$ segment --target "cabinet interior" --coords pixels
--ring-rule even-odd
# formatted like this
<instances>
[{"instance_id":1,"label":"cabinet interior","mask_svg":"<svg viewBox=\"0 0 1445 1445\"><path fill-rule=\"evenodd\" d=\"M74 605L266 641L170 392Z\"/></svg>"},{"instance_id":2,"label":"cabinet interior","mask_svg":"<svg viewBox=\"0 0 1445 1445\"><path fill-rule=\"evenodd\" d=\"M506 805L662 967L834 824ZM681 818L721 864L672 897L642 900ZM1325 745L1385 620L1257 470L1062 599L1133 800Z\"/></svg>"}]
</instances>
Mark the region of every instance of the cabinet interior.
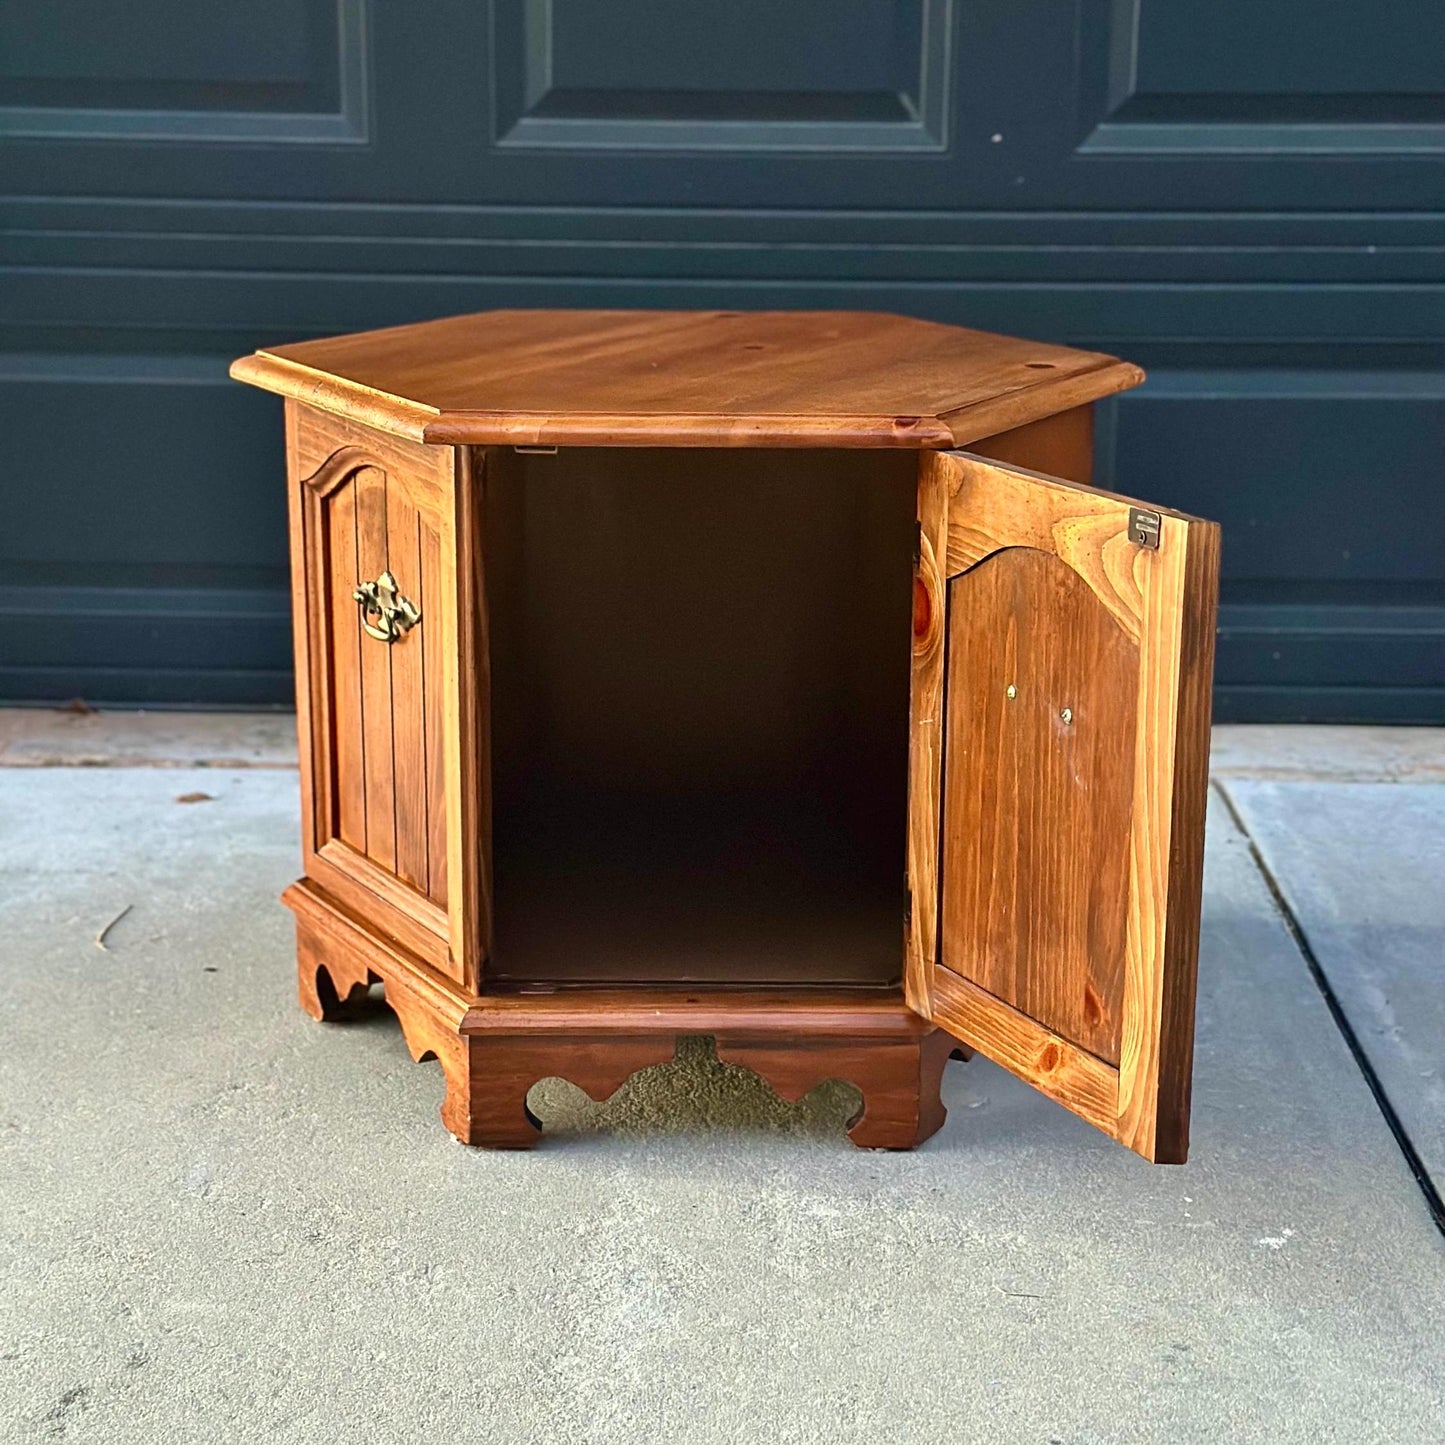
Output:
<instances>
[{"instance_id":1,"label":"cabinet interior","mask_svg":"<svg viewBox=\"0 0 1445 1445\"><path fill-rule=\"evenodd\" d=\"M487 964L487 986L660 984L897 987L902 965L912 567L917 456L912 451L574 448L533 455L498 447L485 452L483 526L491 685L493 946Z\"/></svg>"}]
</instances>

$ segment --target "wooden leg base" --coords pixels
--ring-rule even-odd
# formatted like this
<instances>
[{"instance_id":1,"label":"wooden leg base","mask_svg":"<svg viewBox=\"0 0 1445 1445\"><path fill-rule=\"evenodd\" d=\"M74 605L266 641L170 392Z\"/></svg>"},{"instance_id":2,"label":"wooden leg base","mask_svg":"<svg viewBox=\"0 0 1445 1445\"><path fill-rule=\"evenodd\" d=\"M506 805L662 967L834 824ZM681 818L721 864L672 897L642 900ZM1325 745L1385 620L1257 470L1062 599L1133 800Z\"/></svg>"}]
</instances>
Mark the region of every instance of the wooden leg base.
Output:
<instances>
[{"instance_id":1,"label":"wooden leg base","mask_svg":"<svg viewBox=\"0 0 1445 1445\"><path fill-rule=\"evenodd\" d=\"M857 1147L899 1150L912 1149L938 1131L947 1116L940 1095L942 1072L957 1041L937 1029L929 1029L912 1037L890 1040L844 1037L823 1039L737 1040L720 1031L717 1035L717 1057L723 1062L743 1066L762 1076L780 1096L794 1103L823 1080L838 1078L855 1085L863 1096L859 1111L849 1123L848 1136Z\"/></svg>"},{"instance_id":2,"label":"wooden leg base","mask_svg":"<svg viewBox=\"0 0 1445 1445\"><path fill-rule=\"evenodd\" d=\"M720 1061L756 1071L782 1097L794 1103L825 1079L842 1079L859 1089L863 1101L847 1132L858 1147L911 1150L936 1132L946 1117L939 1093L943 1069L951 1056L968 1056L957 1040L907 1011L900 996L794 992L580 991L479 1000L468 997L392 943L379 939L311 883L301 882L283 896L297 916L299 997L303 1008L317 1020L345 1019L370 985L380 980L414 1059L437 1059L447 1082L441 1117L447 1128L465 1144L499 1148L530 1148L540 1137L540 1124L527 1108L527 1093L542 1078L563 1077L600 1103L642 1068L673 1060L679 1036L712 1034Z\"/></svg>"}]
</instances>

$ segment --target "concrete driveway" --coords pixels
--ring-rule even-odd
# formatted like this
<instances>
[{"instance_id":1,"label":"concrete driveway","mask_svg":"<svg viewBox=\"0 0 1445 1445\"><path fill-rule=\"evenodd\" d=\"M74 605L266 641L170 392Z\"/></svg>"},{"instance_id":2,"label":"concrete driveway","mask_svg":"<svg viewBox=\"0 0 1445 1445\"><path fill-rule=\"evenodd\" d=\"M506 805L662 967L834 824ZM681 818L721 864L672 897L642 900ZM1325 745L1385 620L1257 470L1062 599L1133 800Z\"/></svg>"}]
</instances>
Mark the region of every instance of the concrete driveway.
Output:
<instances>
[{"instance_id":1,"label":"concrete driveway","mask_svg":"<svg viewBox=\"0 0 1445 1445\"><path fill-rule=\"evenodd\" d=\"M1207 858L1192 1161L1182 1169L1151 1168L982 1059L948 1069L946 1127L914 1155L860 1153L842 1137L852 1091L827 1085L794 1109L696 1043L598 1108L558 1081L535 1091L550 1137L530 1156L463 1149L439 1125L440 1072L411 1063L389 1014L320 1027L294 1006L291 922L274 898L297 871L296 780L289 718L0 712L0 1442L757 1442L1400 1442L1445 1438L1445 1242L1436 1212L1445 1182L1445 731L1218 729Z\"/></svg>"}]
</instances>

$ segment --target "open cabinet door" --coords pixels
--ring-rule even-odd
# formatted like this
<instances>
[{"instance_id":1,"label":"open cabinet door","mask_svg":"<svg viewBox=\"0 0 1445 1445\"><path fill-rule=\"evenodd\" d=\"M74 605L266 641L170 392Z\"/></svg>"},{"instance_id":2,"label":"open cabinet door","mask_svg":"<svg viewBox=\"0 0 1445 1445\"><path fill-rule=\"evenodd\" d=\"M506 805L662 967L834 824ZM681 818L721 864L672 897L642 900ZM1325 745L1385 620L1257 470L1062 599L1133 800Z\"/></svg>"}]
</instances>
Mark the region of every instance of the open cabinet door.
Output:
<instances>
[{"instance_id":1,"label":"open cabinet door","mask_svg":"<svg viewBox=\"0 0 1445 1445\"><path fill-rule=\"evenodd\" d=\"M1218 561L1218 527L1082 486L961 453L931 453L921 458L911 717L907 993L912 1008L1137 1152L1156 1162L1183 1162L1187 1151Z\"/></svg>"}]
</instances>

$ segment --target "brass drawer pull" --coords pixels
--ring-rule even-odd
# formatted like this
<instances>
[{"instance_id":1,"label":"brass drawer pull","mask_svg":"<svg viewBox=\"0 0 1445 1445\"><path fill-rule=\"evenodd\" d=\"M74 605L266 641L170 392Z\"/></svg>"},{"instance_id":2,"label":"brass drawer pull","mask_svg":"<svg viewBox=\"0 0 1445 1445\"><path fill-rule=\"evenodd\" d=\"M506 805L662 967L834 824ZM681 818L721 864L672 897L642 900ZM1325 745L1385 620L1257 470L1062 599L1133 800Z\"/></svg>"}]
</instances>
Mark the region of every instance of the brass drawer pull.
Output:
<instances>
[{"instance_id":1,"label":"brass drawer pull","mask_svg":"<svg viewBox=\"0 0 1445 1445\"><path fill-rule=\"evenodd\" d=\"M386 569L375 581L362 583L351 594L360 607L362 626L369 636L392 645L421 620L420 610L409 600L399 594L395 577Z\"/></svg>"}]
</instances>

